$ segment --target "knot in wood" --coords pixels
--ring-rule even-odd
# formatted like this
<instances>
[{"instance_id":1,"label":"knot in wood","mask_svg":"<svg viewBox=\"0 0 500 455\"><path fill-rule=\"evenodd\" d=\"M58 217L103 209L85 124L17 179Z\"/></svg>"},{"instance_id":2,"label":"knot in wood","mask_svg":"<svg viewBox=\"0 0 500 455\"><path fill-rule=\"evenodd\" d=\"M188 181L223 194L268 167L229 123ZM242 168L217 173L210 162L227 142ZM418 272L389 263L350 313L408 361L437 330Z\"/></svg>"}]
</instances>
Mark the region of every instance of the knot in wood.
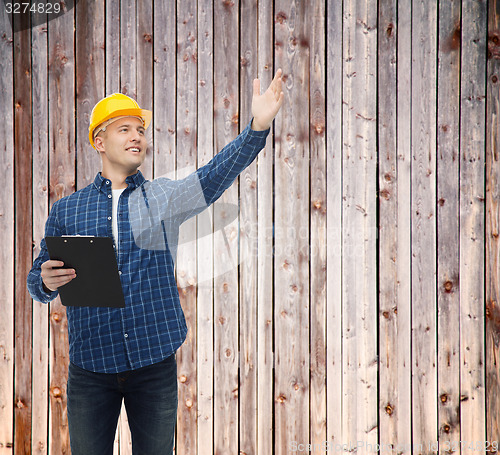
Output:
<instances>
[{"instance_id":1,"label":"knot in wood","mask_svg":"<svg viewBox=\"0 0 500 455\"><path fill-rule=\"evenodd\" d=\"M152 35L149 33L144 33L143 37L145 41L150 43L151 41L152 43Z\"/></svg>"},{"instance_id":2,"label":"knot in wood","mask_svg":"<svg viewBox=\"0 0 500 455\"><path fill-rule=\"evenodd\" d=\"M59 313L55 312L52 315L52 317L53 321L57 323L61 321L61 317Z\"/></svg>"},{"instance_id":3,"label":"knot in wood","mask_svg":"<svg viewBox=\"0 0 500 455\"><path fill-rule=\"evenodd\" d=\"M449 433L451 429L450 425L445 423L443 426L443 429L444 433Z\"/></svg>"},{"instance_id":4,"label":"knot in wood","mask_svg":"<svg viewBox=\"0 0 500 455\"><path fill-rule=\"evenodd\" d=\"M188 378L184 375L181 375L179 378L179 382L184 383L186 383L187 379Z\"/></svg>"},{"instance_id":5,"label":"knot in wood","mask_svg":"<svg viewBox=\"0 0 500 455\"><path fill-rule=\"evenodd\" d=\"M322 205L321 201L320 200L316 200L315 202L314 200L313 207L318 210L321 209Z\"/></svg>"},{"instance_id":6,"label":"knot in wood","mask_svg":"<svg viewBox=\"0 0 500 455\"><path fill-rule=\"evenodd\" d=\"M277 398L277 400L275 400L279 403L283 403L286 402L286 396L284 394L280 394Z\"/></svg>"},{"instance_id":7,"label":"knot in wood","mask_svg":"<svg viewBox=\"0 0 500 455\"><path fill-rule=\"evenodd\" d=\"M191 399L186 399L185 404L187 408L191 408L193 405L193 403Z\"/></svg>"},{"instance_id":8,"label":"knot in wood","mask_svg":"<svg viewBox=\"0 0 500 455\"><path fill-rule=\"evenodd\" d=\"M387 311L383 311L383 313L382 313L384 317L384 318L389 319L389 312Z\"/></svg>"},{"instance_id":9,"label":"knot in wood","mask_svg":"<svg viewBox=\"0 0 500 455\"><path fill-rule=\"evenodd\" d=\"M449 396L445 393L441 395L440 398L440 399L443 404L447 402L448 397Z\"/></svg>"},{"instance_id":10,"label":"knot in wood","mask_svg":"<svg viewBox=\"0 0 500 455\"><path fill-rule=\"evenodd\" d=\"M394 410L392 405L389 403L388 403L385 408L385 412L390 416L393 414L393 410Z\"/></svg>"},{"instance_id":11,"label":"knot in wood","mask_svg":"<svg viewBox=\"0 0 500 455\"><path fill-rule=\"evenodd\" d=\"M232 353L231 349L227 348L225 351L225 355L226 357L230 357Z\"/></svg>"},{"instance_id":12,"label":"knot in wood","mask_svg":"<svg viewBox=\"0 0 500 455\"><path fill-rule=\"evenodd\" d=\"M444 285L445 292L450 293L451 293L453 288L453 283L449 280L445 282Z\"/></svg>"},{"instance_id":13,"label":"knot in wood","mask_svg":"<svg viewBox=\"0 0 500 455\"><path fill-rule=\"evenodd\" d=\"M19 409L25 408L26 406L24 402L20 399L18 399L16 403L16 407Z\"/></svg>"},{"instance_id":14,"label":"knot in wood","mask_svg":"<svg viewBox=\"0 0 500 455\"><path fill-rule=\"evenodd\" d=\"M62 397L62 391L59 387L55 386L56 387L52 387L50 391L52 397L57 399Z\"/></svg>"}]
</instances>

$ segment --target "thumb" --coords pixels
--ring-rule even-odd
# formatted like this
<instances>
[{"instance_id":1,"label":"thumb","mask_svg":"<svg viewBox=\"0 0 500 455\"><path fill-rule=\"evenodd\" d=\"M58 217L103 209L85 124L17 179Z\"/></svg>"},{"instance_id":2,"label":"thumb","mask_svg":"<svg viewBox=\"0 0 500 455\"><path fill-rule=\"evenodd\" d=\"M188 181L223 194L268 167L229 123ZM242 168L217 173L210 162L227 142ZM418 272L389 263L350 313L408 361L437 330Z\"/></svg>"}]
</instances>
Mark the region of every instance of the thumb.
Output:
<instances>
[{"instance_id":1,"label":"thumb","mask_svg":"<svg viewBox=\"0 0 500 455\"><path fill-rule=\"evenodd\" d=\"M260 80L258 79L254 79L253 82L253 95L255 96L259 96L260 94Z\"/></svg>"}]
</instances>

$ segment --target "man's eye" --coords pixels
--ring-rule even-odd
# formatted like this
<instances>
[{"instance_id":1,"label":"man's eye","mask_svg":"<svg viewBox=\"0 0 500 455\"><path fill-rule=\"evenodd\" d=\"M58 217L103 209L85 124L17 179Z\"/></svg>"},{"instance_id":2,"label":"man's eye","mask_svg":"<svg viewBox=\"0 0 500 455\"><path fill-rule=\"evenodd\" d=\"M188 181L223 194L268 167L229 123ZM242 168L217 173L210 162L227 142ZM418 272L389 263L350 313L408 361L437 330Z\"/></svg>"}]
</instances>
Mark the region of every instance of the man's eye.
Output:
<instances>
[{"instance_id":1,"label":"man's eye","mask_svg":"<svg viewBox=\"0 0 500 455\"><path fill-rule=\"evenodd\" d=\"M127 131L127 128L123 128L119 130L122 132Z\"/></svg>"},{"instance_id":2,"label":"man's eye","mask_svg":"<svg viewBox=\"0 0 500 455\"><path fill-rule=\"evenodd\" d=\"M139 133L142 135L146 134L145 133L145 131L143 130L139 130Z\"/></svg>"}]
</instances>

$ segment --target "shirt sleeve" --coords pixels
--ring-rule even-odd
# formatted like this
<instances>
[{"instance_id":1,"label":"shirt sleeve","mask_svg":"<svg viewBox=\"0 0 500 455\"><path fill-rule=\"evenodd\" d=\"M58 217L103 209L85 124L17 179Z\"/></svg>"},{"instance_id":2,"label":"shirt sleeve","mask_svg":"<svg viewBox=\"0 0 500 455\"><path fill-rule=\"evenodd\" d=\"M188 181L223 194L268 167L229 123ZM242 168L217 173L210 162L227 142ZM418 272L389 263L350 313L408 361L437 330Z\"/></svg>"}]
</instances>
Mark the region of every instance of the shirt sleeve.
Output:
<instances>
[{"instance_id":1,"label":"shirt sleeve","mask_svg":"<svg viewBox=\"0 0 500 455\"><path fill-rule=\"evenodd\" d=\"M203 191L207 206L215 202L234 181L239 174L247 167L251 164L258 154L265 146L270 129L259 131L251 130L251 120L244 131L237 136L238 137L224 147L211 161L197 170L198 177Z\"/></svg>"},{"instance_id":2,"label":"shirt sleeve","mask_svg":"<svg viewBox=\"0 0 500 455\"><path fill-rule=\"evenodd\" d=\"M46 292L44 288L41 276L41 265L45 262L50 259L46 245L45 239L42 239L40 243L40 252L38 256L35 260L27 278L27 285L29 293L34 300L44 303L48 303L56 298L58 294L58 291ZM62 235L61 230L57 221L57 201L53 206L49 214L45 227L45 236L58 236Z\"/></svg>"}]
</instances>

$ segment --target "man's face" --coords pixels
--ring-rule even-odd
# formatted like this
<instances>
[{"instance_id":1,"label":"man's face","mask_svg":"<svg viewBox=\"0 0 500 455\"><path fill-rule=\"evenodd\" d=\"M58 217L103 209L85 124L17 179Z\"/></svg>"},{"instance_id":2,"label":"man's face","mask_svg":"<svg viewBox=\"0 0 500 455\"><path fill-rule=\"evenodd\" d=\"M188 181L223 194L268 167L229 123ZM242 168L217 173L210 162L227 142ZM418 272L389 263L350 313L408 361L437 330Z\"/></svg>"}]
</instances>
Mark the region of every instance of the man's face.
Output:
<instances>
[{"instance_id":1,"label":"man's face","mask_svg":"<svg viewBox=\"0 0 500 455\"><path fill-rule=\"evenodd\" d=\"M105 132L100 132L94 142L100 154L103 161L103 166L111 167L119 171L125 172L129 174L135 173L139 167L144 161L146 156L147 142L145 135L145 130L142 123L138 118L132 117L126 117L118 120L107 126Z\"/></svg>"}]
</instances>

